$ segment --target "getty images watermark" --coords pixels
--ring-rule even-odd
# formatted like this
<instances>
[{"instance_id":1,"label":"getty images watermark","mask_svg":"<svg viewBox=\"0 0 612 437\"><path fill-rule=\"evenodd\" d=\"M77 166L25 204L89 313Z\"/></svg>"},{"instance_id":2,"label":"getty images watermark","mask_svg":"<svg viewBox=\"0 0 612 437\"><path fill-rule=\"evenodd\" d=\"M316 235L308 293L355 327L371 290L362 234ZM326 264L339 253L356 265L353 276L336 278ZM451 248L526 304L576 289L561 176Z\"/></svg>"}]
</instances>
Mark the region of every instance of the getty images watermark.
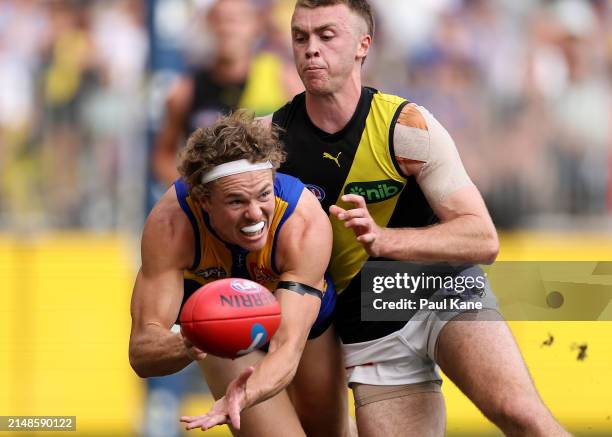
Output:
<instances>
[{"instance_id":1,"label":"getty images watermark","mask_svg":"<svg viewBox=\"0 0 612 437\"><path fill-rule=\"evenodd\" d=\"M421 311L458 312L481 310L495 305L494 298L491 293L492 300L487 298L488 286L486 275L478 266L456 266L445 264L421 264L397 262L375 262L367 262L362 272L362 319L367 321L384 320L393 321L410 320Z\"/></svg>"},{"instance_id":2,"label":"getty images watermark","mask_svg":"<svg viewBox=\"0 0 612 437\"><path fill-rule=\"evenodd\" d=\"M393 261L372 261L366 263L361 273L361 319L365 321L397 321L424 320L433 313L448 320L463 312L477 312L481 314L500 313L508 320L556 320L577 321L612 320L612 262L599 261L577 262L553 262L541 261L519 262L497 262L489 266L441 264L423 264ZM491 320L497 319L493 314Z\"/></svg>"},{"instance_id":3,"label":"getty images watermark","mask_svg":"<svg viewBox=\"0 0 612 437\"><path fill-rule=\"evenodd\" d=\"M417 300L412 297L388 301L383 298L374 298L373 307L378 310L388 309L393 310L397 309L464 310L483 309L483 301L475 300L466 300L461 297L462 293L476 291L479 297L483 294L487 283L485 274L472 276L427 274L423 273L416 275L396 272L390 276L384 275L374 276L372 280L372 292L378 294L392 290L396 291L401 290L412 295L419 294L426 297L421 297ZM447 291L446 298L441 300L431 299L434 293L428 294L427 290L435 291L440 290Z\"/></svg>"}]
</instances>

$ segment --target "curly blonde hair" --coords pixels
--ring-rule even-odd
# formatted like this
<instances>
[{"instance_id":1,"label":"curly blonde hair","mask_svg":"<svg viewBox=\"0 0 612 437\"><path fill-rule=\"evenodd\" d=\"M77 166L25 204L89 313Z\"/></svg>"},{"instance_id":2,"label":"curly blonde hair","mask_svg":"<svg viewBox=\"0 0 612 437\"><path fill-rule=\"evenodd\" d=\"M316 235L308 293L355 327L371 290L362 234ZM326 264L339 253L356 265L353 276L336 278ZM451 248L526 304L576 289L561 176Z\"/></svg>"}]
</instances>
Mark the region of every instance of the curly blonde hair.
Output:
<instances>
[{"instance_id":1,"label":"curly blonde hair","mask_svg":"<svg viewBox=\"0 0 612 437\"><path fill-rule=\"evenodd\" d=\"M275 126L269 127L255 120L253 114L246 110L239 110L227 116L222 116L209 127L196 129L190 136L185 147L180 153L178 170L182 177L190 185L189 194L201 198L209 195L212 182L202 185L202 175L218 165L237 160L246 159L253 163L265 161L270 161L276 170L285 159L286 154L279 136L279 128Z\"/></svg>"}]
</instances>

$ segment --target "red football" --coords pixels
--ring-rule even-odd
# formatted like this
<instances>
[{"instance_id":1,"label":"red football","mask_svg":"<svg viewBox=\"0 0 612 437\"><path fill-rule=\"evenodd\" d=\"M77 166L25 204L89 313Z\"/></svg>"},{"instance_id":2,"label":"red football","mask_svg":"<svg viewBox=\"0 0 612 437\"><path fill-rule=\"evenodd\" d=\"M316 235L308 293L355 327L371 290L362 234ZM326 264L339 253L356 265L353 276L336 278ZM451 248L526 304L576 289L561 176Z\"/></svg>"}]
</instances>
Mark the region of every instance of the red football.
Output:
<instances>
[{"instance_id":1,"label":"red football","mask_svg":"<svg viewBox=\"0 0 612 437\"><path fill-rule=\"evenodd\" d=\"M267 343L278 328L281 318L279 303L271 292L261 285L249 280L237 278L227 278L212 282L198 289L185 303L180 314L181 334L203 351L220 357L233 358L249 353Z\"/></svg>"}]
</instances>

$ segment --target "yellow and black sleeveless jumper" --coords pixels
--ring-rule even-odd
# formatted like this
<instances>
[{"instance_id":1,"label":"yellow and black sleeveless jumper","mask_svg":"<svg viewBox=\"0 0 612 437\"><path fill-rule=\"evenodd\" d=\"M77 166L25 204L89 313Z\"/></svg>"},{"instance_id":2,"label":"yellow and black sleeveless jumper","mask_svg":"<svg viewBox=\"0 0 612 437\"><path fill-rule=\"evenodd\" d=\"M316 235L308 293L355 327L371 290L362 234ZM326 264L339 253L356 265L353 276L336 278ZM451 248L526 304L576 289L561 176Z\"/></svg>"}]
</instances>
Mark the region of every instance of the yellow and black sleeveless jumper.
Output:
<instances>
[{"instance_id":1,"label":"yellow and black sleeveless jumper","mask_svg":"<svg viewBox=\"0 0 612 437\"><path fill-rule=\"evenodd\" d=\"M298 177L318 197L326 212L332 204L344 204L339 199L343 194L354 193L364 196L370 213L378 225L385 227L423 227L435 223L437 219L414 178L403 176L395 158L393 150L393 128L402 109L408 103L405 99L381 93L373 88L364 87L354 115L345 127L337 133L329 134L316 127L308 117L305 105L305 93L300 94L273 115L273 123L285 129L282 135L289 158L281 167L282 172ZM328 271L332 278L339 295L335 319L335 323L344 343L360 342L382 337L401 328L406 322L361 322L360 317L360 295L361 269L369 257L350 229L345 228L340 221L332 219L334 242L331 262Z\"/></svg>"},{"instance_id":2,"label":"yellow and black sleeveless jumper","mask_svg":"<svg viewBox=\"0 0 612 437\"><path fill-rule=\"evenodd\" d=\"M195 238L195 251L193 265L184 272L184 294L182 305L200 287L212 281L227 277L232 277L249 279L259 283L272 291L276 290L280 277L276 261L276 250L278 237L283 225L295 210L304 187L298 178L276 172L274 183L275 205L273 218L270 224L267 242L260 251L250 252L236 245L230 244L222 240L211 226L208 215L189 194L189 185L180 178L174 184L178 202L192 224ZM314 338L323 333L331 323L336 301L336 294L331 279L327 277L327 288L324 290L319 314L311 330L309 338Z\"/></svg>"}]
</instances>

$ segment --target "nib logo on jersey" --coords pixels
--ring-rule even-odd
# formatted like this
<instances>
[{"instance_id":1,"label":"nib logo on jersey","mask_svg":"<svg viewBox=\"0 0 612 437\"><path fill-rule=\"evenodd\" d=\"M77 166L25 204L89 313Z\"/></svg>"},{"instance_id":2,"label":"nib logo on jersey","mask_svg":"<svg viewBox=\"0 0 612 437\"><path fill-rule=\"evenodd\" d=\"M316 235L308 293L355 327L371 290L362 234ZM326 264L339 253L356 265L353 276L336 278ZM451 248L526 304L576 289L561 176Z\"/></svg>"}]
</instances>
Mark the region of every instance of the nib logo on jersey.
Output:
<instances>
[{"instance_id":1,"label":"nib logo on jersey","mask_svg":"<svg viewBox=\"0 0 612 437\"><path fill-rule=\"evenodd\" d=\"M365 182L355 182L347 184L344 190L344 194L356 194L364 197L365 201L370 204L385 201L399 194L403 188L403 184L400 182L388 179L390 180L386 180Z\"/></svg>"}]
</instances>

